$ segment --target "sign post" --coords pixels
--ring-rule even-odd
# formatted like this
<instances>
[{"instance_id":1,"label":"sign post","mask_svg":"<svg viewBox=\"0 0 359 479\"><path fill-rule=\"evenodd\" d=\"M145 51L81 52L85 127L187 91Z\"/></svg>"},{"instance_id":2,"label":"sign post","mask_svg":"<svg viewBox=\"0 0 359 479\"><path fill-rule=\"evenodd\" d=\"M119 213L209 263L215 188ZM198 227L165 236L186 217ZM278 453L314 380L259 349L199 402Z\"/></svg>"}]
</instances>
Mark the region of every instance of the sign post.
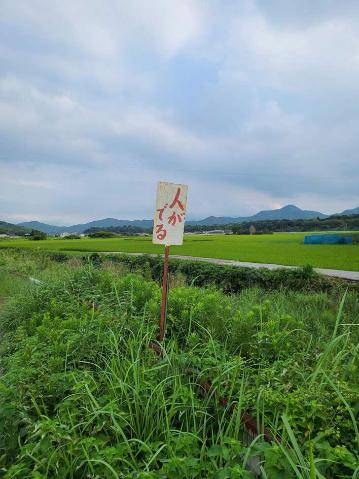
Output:
<instances>
[{"instance_id":1,"label":"sign post","mask_svg":"<svg viewBox=\"0 0 359 479\"><path fill-rule=\"evenodd\" d=\"M168 274L168 261L170 245L182 245L183 241L185 214L186 214L187 195L188 185L177 184L165 182L159 182L157 187L156 208L154 217L153 238L153 243L158 244L163 244L165 247L161 310L159 339L161 342L164 338L167 308Z\"/></svg>"},{"instance_id":2,"label":"sign post","mask_svg":"<svg viewBox=\"0 0 359 479\"><path fill-rule=\"evenodd\" d=\"M168 263L169 251L170 247L167 245L165 246L164 265L163 277L162 292L162 299L161 310L159 339L161 342L164 338L165 327L167 308L167 303L168 281Z\"/></svg>"}]
</instances>

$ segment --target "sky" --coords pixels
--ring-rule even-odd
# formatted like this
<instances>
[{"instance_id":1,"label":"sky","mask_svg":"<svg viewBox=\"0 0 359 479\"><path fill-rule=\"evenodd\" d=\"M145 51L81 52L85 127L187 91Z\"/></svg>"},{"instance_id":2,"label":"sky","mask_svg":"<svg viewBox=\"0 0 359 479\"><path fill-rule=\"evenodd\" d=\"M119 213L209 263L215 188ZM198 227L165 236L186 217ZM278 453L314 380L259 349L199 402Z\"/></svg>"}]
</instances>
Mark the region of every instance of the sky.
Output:
<instances>
[{"instance_id":1,"label":"sky","mask_svg":"<svg viewBox=\"0 0 359 479\"><path fill-rule=\"evenodd\" d=\"M156 185L158 180L189 184L187 217L194 219L210 216L243 216L289 204L326 213L335 213L359 204L359 2L330 0L130 0L1 0L0 17L0 220L15 222L34 220L65 225L101 218L139 219L153 217Z\"/></svg>"}]
</instances>

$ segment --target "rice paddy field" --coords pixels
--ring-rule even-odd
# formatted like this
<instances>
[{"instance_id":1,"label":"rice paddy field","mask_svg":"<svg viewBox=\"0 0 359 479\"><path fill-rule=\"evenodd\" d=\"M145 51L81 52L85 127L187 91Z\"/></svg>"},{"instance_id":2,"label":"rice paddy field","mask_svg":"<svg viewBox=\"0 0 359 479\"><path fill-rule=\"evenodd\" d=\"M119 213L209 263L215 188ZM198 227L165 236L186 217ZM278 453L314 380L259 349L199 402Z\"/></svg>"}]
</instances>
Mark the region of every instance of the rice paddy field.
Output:
<instances>
[{"instance_id":1,"label":"rice paddy field","mask_svg":"<svg viewBox=\"0 0 359 479\"><path fill-rule=\"evenodd\" d=\"M213 286L195 287L181 276L170 278L166 337L163 343L157 342L161 287L141 267L135 272L107 258L92 263L88 257L57 256L41 252L4 250L0 254L0 474L5 479L24 478L137 479L356 479L359 473L359 348L359 304L357 292L340 283L326 291L292 288L272 290L251 286L231 295Z\"/></svg>"},{"instance_id":2,"label":"rice paddy field","mask_svg":"<svg viewBox=\"0 0 359 479\"><path fill-rule=\"evenodd\" d=\"M236 260L253 262L303 266L308 264L315 267L338 269L353 271L359 271L359 244L347 245L307 245L303 244L305 233L279 233L268 235L241 236L233 235L185 235L184 245L177 247L171 247L171 253L174 254ZM0 248L11 247L27 248L52 251L85 252L123 252L162 253L164 249L159 246L152 244L151 237L121 237L105 239L93 239L87 238L75 240L55 239L50 239L42 241L30 241L25 239L7 240L0 240Z\"/></svg>"}]
</instances>

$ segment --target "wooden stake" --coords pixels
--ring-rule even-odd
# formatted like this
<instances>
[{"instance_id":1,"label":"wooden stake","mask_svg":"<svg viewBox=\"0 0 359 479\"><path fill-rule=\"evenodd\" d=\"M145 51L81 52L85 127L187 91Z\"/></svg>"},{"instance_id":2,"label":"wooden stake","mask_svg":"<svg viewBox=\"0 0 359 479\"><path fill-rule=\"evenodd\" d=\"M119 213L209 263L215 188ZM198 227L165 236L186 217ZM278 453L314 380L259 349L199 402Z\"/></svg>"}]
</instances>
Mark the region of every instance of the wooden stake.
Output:
<instances>
[{"instance_id":1,"label":"wooden stake","mask_svg":"<svg viewBox=\"0 0 359 479\"><path fill-rule=\"evenodd\" d=\"M164 264L163 277L162 294L161 315L160 322L160 326L159 341L163 341L165 333L165 327L167 308L167 302L168 280L168 263L169 251L169 247L167 244L165 247Z\"/></svg>"}]
</instances>

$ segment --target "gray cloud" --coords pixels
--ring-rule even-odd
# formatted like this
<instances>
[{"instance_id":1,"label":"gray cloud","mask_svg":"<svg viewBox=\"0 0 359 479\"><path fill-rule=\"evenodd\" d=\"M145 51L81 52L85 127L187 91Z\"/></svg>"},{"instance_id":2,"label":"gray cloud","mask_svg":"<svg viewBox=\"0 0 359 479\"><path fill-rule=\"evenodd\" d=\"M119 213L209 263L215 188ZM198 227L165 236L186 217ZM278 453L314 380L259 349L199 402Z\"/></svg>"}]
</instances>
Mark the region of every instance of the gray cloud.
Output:
<instances>
[{"instance_id":1,"label":"gray cloud","mask_svg":"<svg viewBox=\"0 0 359 479\"><path fill-rule=\"evenodd\" d=\"M14 221L35 218L67 224L95 217L112 216L131 218L151 216L156 181L162 179L190 184L190 217L212 214L245 214L291 202L303 207L332 212L358 205L359 97L359 9L356 2L346 2L342 9L337 2L290 2L245 1L229 4L182 0L148 2L98 1L59 2L4 0L2 4L0 33L0 218Z\"/></svg>"}]
</instances>

